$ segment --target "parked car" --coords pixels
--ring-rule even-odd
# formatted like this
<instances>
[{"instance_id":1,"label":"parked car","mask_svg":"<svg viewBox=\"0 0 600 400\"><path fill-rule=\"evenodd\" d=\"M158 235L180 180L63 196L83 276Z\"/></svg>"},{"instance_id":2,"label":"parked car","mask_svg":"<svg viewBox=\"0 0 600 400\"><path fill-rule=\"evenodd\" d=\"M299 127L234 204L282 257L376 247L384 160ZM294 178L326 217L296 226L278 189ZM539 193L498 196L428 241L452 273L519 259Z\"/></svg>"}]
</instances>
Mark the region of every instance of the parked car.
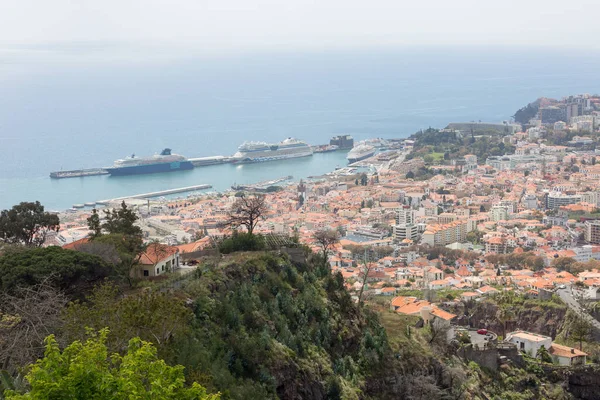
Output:
<instances>
[{"instance_id":1,"label":"parked car","mask_svg":"<svg viewBox=\"0 0 600 400\"><path fill-rule=\"evenodd\" d=\"M559 289L566 289L566 285L562 284L560 286L559 284Z\"/></svg>"},{"instance_id":2,"label":"parked car","mask_svg":"<svg viewBox=\"0 0 600 400\"><path fill-rule=\"evenodd\" d=\"M477 330L477 333L481 335L485 335L489 332L488 331L487 329L481 329Z\"/></svg>"}]
</instances>

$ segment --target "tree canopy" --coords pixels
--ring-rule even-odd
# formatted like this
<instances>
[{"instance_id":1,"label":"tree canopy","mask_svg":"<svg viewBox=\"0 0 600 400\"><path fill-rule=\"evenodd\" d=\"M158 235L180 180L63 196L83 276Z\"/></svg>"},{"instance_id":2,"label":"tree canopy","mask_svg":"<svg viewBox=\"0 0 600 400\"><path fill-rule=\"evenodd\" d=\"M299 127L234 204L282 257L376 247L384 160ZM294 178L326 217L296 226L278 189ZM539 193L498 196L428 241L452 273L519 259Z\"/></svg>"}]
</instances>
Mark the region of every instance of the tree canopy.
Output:
<instances>
[{"instance_id":1,"label":"tree canopy","mask_svg":"<svg viewBox=\"0 0 600 400\"><path fill-rule=\"evenodd\" d=\"M63 314L65 322L65 337L68 342L85 339L87 328L100 329L109 328L109 348L114 351L124 348L130 338L137 337L160 346L165 344L174 337L185 332L188 325L191 321L192 313L182 300L164 292L149 291L122 297L115 285L108 283L95 288L91 295L86 298L86 302L71 302Z\"/></svg>"},{"instance_id":2,"label":"tree canopy","mask_svg":"<svg viewBox=\"0 0 600 400\"><path fill-rule=\"evenodd\" d=\"M138 219L138 217L134 211L126 205L125 201L123 201L120 208L115 208L111 210L104 210L105 216L105 222L101 224L102 229L111 234L121 234L131 236L142 236L142 229L134 224ZM93 214L88 221L88 225L92 231L97 232L97 222Z\"/></svg>"},{"instance_id":3,"label":"tree canopy","mask_svg":"<svg viewBox=\"0 0 600 400\"><path fill-rule=\"evenodd\" d=\"M52 246L45 248L26 248L9 251L0 256L0 288L5 291L12 291L19 287L26 287L39 284L49 279L53 285L71 292L80 291L82 286L87 287L100 280L110 276L113 270L110 266L98 256Z\"/></svg>"},{"instance_id":4,"label":"tree canopy","mask_svg":"<svg viewBox=\"0 0 600 400\"><path fill-rule=\"evenodd\" d=\"M108 330L104 329L84 342L75 341L62 351L53 335L47 337L45 356L34 364L26 377L31 387L27 393L21 394L8 390L5 395L7 400L17 400L34 399L38 400L69 399L127 400L131 399L217 400L220 395L208 395L203 387L195 382L189 387L185 387L184 366L170 366L157 356L157 350L153 345L138 338L131 339L125 355L114 354L109 355L106 345Z\"/></svg>"},{"instance_id":5,"label":"tree canopy","mask_svg":"<svg viewBox=\"0 0 600 400\"><path fill-rule=\"evenodd\" d=\"M313 237L321 247L323 252L323 258L327 261L327 253L335 244L339 242L340 238L340 233L336 230L323 229L314 233Z\"/></svg>"},{"instance_id":6,"label":"tree canopy","mask_svg":"<svg viewBox=\"0 0 600 400\"><path fill-rule=\"evenodd\" d=\"M23 202L14 206L9 210L2 210L0 213L0 240L9 243L20 243L29 246L39 246L44 243L46 236L49 231L58 231L60 223L58 216L44 211L44 206L38 201L34 202Z\"/></svg>"},{"instance_id":7,"label":"tree canopy","mask_svg":"<svg viewBox=\"0 0 600 400\"><path fill-rule=\"evenodd\" d=\"M81 246L80 251L86 251L93 254L97 254L104 258L110 256L114 258L115 254L118 258L118 262L114 264L114 270L117 276L122 280L129 283L130 287L133 284L131 271L137 265L142 254L146 248L141 235L128 235L120 233L113 233L94 237L89 246Z\"/></svg>"}]
</instances>

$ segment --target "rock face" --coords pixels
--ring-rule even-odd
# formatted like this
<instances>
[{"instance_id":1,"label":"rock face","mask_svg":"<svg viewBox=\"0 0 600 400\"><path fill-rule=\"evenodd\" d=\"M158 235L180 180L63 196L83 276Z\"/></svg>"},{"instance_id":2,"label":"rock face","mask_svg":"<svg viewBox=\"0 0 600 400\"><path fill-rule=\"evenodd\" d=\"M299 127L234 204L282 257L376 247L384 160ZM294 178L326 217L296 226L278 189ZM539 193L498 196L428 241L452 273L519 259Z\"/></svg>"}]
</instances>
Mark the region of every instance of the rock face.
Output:
<instances>
[{"instance_id":1,"label":"rock face","mask_svg":"<svg viewBox=\"0 0 600 400\"><path fill-rule=\"evenodd\" d=\"M567 310L566 306L554 305L550 307L541 306L536 301L527 301L522 304L518 304L513 307L514 319L506 322L506 332L521 329L532 332L549 336L553 338L560 332ZM497 318L499 306L490 301L481 301L471 305L466 306L463 310L455 310L463 314L458 320L458 324L467 325L474 328L486 328L501 335L504 329L501 321Z\"/></svg>"},{"instance_id":2,"label":"rock face","mask_svg":"<svg viewBox=\"0 0 600 400\"><path fill-rule=\"evenodd\" d=\"M568 368L553 366L544 366L544 370L548 376L554 376L564 379L566 388L576 399L589 400L600 400L600 367L595 365L587 365L582 367Z\"/></svg>"}]
</instances>

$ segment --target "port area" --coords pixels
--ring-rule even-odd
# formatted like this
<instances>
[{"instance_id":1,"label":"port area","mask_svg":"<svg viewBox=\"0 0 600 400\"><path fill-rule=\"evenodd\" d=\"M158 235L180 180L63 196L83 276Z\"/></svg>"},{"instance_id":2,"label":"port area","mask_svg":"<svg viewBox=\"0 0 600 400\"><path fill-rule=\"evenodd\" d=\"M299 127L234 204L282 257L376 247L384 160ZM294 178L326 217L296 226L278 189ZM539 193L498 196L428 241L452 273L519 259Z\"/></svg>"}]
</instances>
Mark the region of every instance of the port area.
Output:
<instances>
[{"instance_id":1,"label":"port area","mask_svg":"<svg viewBox=\"0 0 600 400\"><path fill-rule=\"evenodd\" d=\"M237 185L235 184L230 187L234 190L243 191L264 192L268 192L275 186L279 184L293 179L293 175L283 177L267 181L259 182L254 184L244 185Z\"/></svg>"},{"instance_id":2,"label":"port area","mask_svg":"<svg viewBox=\"0 0 600 400\"><path fill-rule=\"evenodd\" d=\"M109 204L128 199L146 199L163 196L174 194L194 191L207 189L212 188L212 185L206 184L200 184L202 185L197 185L179 188L170 189L159 191L146 193L127 196L112 199L96 201L95 204L102 205L109 205ZM78 204L79 205L74 205L74 208L81 208L75 206L82 206ZM84 204L88 206L88 203Z\"/></svg>"},{"instance_id":3,"label":"port area","mask_svg":"<svg viewBox=\"0 0 600 400\"><path fill-rule=\"evenodd\" d=\"M81 177L101 175L106 175L110 173L102 168L89 168L91 169L86 169L70 170L51 172L49 176L53 179L59 179L68 178Z\"/></svg>"},{"instance_id":4,"label":"port area","mask_svg":"<svg viewBox=\"0 0 600 400\"><path fill-rule=\"evenodd\" d=\"M81 177L101 175L107 175L110 173L104 168L91 168L87 169L82 169L59 171L51 172L49 176L53 179L57 179ZM234 163L235 159L233 156L227 156L219 155L215 156L188 158L194 167L199 167L231 163ZM320 145L310 146L314 153L323 153L337 151L347 151L351 149L348 147L339 147L328 144L324 144Z\"/></svg>"},{"instance_id":5,"label":"port area","mask_svg":"<svg viewBox=\"0 0 600 400\"><path fill-rule=\"evenodd\" d=\"M220 155L218 156L201 157L195 158L189 158L188 160L196 167L229 163L233 162L233 157L229 157Z\"/></svg>"}]
</instances>

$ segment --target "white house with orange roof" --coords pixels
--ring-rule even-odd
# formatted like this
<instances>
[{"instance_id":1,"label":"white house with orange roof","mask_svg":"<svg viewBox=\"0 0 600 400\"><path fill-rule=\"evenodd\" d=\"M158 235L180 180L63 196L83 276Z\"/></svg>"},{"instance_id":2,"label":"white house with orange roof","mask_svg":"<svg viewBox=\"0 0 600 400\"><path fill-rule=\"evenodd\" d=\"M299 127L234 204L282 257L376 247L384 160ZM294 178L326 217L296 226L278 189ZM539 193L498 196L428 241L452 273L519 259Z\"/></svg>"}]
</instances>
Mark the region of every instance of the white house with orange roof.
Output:
<instances>
[{"instance_id":1,"label":"white house with orange roof","mask_svg":"<svg viewBox=\"0 0 600 400\"><path fill-rule=\"evenodd\" d=\"M554 362L564 366L585 365L586 361L587 353L574 348L554 343L550 347L549 352Z\"/></svg>"},{"instance_id":2,"label":"white house with orange roof","mask_svg":"<svg viewBox=\"0 0 600 400\"><path fill-rule=\"evenodd\" d=\"M450 282L446 280L433 280L428 283L428 288L432 290L438 290L451 287L450 286Z\"/></svg>"},{"instance_id":3,"label":"white house with orange roof","mask_svg":"<svg viewBox=\"0 0 600 400\"><path fill-rule=\"evenodd\" d=\"M172 272L180 267L179 249L174 246L170 246L158 243L151 243L141 255L138 264L138 268L134 270L133 274L142 277L155 277L170 272Z\"/></svg>"},{"instance_id":4,"label":"white house with orange roof","mask_svg":"<svg viewBox=\"0 0 600 400\"><path fill-rule=\"evenodd\" d=\"M476 293L477 292L483 295L487 296L499 293L499 292L496 288L486 285L476 289Z\"/></svg>"}]
</instances>

